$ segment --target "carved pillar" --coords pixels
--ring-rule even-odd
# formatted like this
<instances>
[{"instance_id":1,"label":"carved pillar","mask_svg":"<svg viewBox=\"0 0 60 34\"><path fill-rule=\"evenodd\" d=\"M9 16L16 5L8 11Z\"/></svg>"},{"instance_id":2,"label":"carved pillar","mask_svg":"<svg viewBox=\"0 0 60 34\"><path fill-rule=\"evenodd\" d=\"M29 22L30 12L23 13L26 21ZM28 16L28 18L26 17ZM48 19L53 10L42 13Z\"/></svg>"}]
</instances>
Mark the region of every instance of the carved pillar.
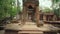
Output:
<instances>
[{"instance_id":1,"label":"carved pillar","mask_svg":"<svg viewBox=\"0 0 60 34\"><path fill-rule=\"evenodd\" d=\"M35 13L36 17L36 23L39 28L40 23L38 22L40 21L39 16L40 18L39 13L39 6L37 6L36 9L36 15Z\"/></svg>"},{"instance_id":2,"label":"carved pillar","mask_svg":"<svg viewBox=\"0 0 60 34\"><path fill-rule=\"evenodd\" d=\"M26 20L26 15L27 11L26 13L26 8L27 7L23 6L23 10L22 19L22 24L25 24Z\"/></svg>"},{"instance_id":3,"label":"carved pillar","mask_svg":"<svg viewBox=\"0 0 60 34\"><path fill-rule=\"evenodd\" d=\"M46 21L46 15L43 15L43 21Z\"/></svg>"},{"instance_id":4,"label":"carved pillar","mask_svg":"<svg viewBox=\"0 0 60 34\"><path fill-rule=\"evenodd\" d=\"M28 21L28 8L26 6L26 21Z\"/></svg>"},{"instance_id":5,"label":"carved pillar","mask_svg":"<svg viewBox=\"0 0 60 34\"><path fill-rule=\"evenodd\" d=\"M53 15L53 21L56 21L57 19L56 15Z\"/></svg>"}]
</instances>

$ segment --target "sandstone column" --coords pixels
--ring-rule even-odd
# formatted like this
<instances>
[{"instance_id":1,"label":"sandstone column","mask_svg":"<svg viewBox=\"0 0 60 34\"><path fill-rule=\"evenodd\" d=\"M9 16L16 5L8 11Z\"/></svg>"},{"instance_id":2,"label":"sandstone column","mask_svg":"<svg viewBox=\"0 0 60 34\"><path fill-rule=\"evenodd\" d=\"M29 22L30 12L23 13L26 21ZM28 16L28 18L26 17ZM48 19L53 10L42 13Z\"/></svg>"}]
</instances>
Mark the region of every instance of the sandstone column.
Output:
<instances>
[{"instance_id":1,"label":"sandstone column","mask_svg":"<svg viewBox=\"0 0 60 34\"><path fill-rule=\"evenodd\" d=\"M43 21L46 21L46 15L43 15Z\"/></svg>"},{"instance_id":2,"label":"sandstone column","mask_svg":"<svg viewBox=\"0 0 60 34\"><path fill-rule=\"evenodd\" d=\"M39 13L39 6L37 6L36 9L36 15L35 13L36 17L36 23L39 28L40 24L39 22L40 20L39 16L40 18Z\"/></svg>"},{"instance_id":3,"label":"sandstone column","mask_svg":"<svg viewBox=\"0 0 60 34\"><path fill-rule=\"evenodd\" d=\"M27 11L26 13L26 8L27 7L23 6L23 10L22 17L22 24L25 24L26 20L26 15Z\"/></svg>"}]
</instances>

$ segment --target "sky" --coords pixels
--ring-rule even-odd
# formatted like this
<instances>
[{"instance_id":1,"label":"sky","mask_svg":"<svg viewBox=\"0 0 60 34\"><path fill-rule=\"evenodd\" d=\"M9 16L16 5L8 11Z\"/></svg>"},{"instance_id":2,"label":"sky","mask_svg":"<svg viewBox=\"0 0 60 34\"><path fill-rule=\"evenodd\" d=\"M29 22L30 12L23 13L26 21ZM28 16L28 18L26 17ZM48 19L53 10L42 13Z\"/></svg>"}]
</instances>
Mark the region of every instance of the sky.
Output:
<instances>
[{"instance_id":1,"label":"sky","mask_svg":"<svg viewBox=\"0 0 60 34\"><path fill-rule=\"evenodd\" d=\"M52 4L51 0L39 0L39 6L44 7L49 7L49 9L52 5Z\"/></svg>"},{"instance_id":2,"label":"sky","mask_svg":"<svg viewBox=\"0 0 60 34\"><path fill-rule=\"evenodd\" d=\"M52 4L51 0L39 0L39 7L43 7L42 8L46 7L50 8L52 5ZM23 3L22 0L19 0L19 2L21 3L21 7Z\"/></svg>"}]
</instances>

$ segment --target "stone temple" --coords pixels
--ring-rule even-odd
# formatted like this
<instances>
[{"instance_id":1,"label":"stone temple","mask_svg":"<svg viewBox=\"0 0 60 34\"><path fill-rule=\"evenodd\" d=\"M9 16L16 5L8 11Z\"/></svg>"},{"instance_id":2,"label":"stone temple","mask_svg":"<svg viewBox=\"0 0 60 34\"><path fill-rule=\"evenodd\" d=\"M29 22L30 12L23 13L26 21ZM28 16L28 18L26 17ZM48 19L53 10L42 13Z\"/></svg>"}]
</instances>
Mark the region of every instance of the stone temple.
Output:
<instances>
[{"instance_id":1,"label":"stone temple","mask_svg":"<svg viewBox=\"0 0 60 34\"><path fill-rule=\"evenodd\" d=\"M39 0L23 0L23 5L22 18L19 22L19 23L10 24L6 25L5 32L5 34L59 34L60 32L59 28L60 30L60 28L53 26L54 25L57 23L58 25L60 22L58 21L56 21L55 15L52 13L42 13L41 10L39 12ZM53 25L50 24L53 23Z\"/></svg>"}]
</instances>

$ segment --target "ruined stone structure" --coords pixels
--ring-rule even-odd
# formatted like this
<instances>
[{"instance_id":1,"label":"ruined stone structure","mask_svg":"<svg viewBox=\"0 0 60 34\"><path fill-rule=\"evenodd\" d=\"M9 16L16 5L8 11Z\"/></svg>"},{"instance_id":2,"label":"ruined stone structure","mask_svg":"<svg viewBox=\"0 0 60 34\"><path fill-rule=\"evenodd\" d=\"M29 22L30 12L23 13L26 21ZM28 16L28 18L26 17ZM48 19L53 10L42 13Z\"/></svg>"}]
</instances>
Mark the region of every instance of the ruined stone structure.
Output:
<instances>
[{"instance_id":1,"label":"ruined stone structure","mask_svg":"<svg viewBox=\"0 0 60 34\"><path fill-rule=\"evenodd\" d=\"M36 19L36 23L38 26L39 22L39 0L23 0L23 19L22 20L23 24L27 21L32 20L30 21L34 21L34 19Z\"/></svg>"},{"instance_id":2,"label":"ruined stone structure","mask_svg":"<svg viewBox=\"0 0 60 34\"><path fill-rule=\"evenodd\" d=\"M9 24L6 26L6 28L5 28L5 34L59 34L60 33L60 28L54 26L50 24L47 24L47 23L55 23L55 18L54 18L54 14L51 13L51 14L48 14L47 13L45 14L45 13L41 13L41 12L39 12L39 0L23 0L23 12L22 12L22 19L21 22L17 23L16 24ZM43 26L42 27L39 27L41 25L41 20L42 20L43 22L47 22L43 24ZM57 23L59 24L60 22L56 22ZM34 22L34 19L36 22ZM21 23L21 24L18 23ZM52 21L52 20L54 20ZM21 25L21 24L23 24ZM36 26L36 25L38 25ZM41 18L42 18L42 19ZM40 20L41 19L41 20ZM52 20L51 20L52 19ZM23 25L23 26L22 25ZM38 26L38 27L37 27Z\"/></svg>"}]
</instances>

